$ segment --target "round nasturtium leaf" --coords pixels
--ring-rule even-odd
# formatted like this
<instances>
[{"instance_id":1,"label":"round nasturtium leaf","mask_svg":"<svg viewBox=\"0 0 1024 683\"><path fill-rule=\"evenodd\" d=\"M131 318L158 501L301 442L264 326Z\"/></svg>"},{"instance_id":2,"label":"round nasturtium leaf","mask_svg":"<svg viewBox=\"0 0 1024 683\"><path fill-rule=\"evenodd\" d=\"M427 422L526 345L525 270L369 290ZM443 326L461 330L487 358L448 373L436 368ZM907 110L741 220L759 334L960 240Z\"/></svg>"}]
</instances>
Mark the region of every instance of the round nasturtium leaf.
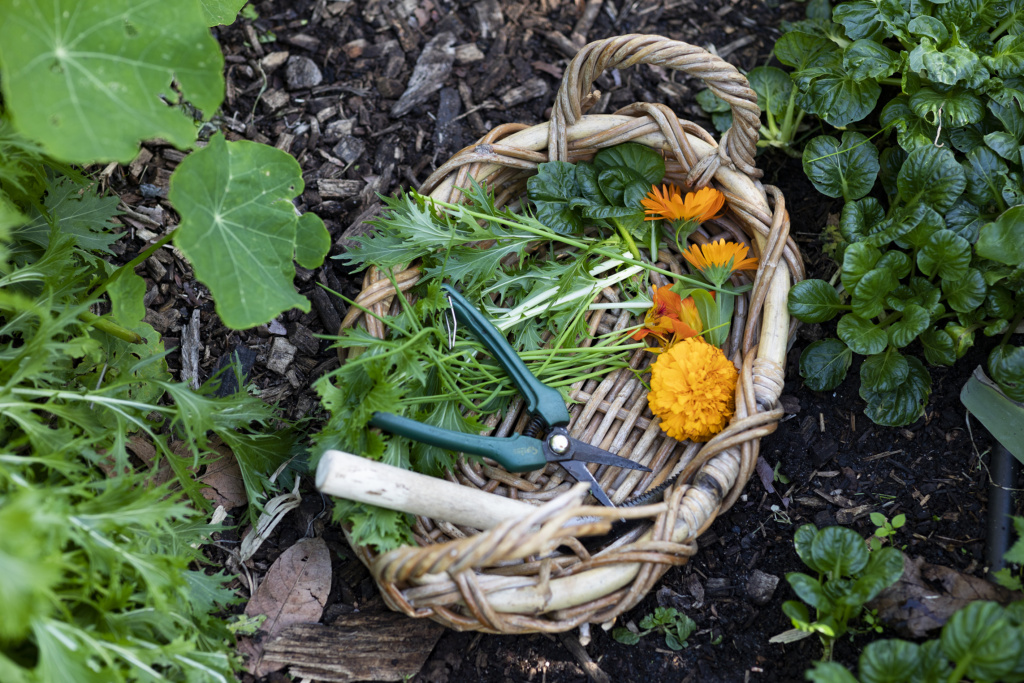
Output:
<instances>
[{"instance_id":1,"label":"round nasturtium leaf","mask_svg":"<svg viewBox=\"0 0 1024 683\"><path fill-rule=\"evenodd\" d=\"M125 0L84 1L80 0L5 0L0 11L0 69L4 104L17 130L40 143L49 154L66 162L81 163L114 160L127 163L137 154L140 140L160 137L183 149L193 144L197 132L191 116L178 105L181 96L207 115L213 115L224 97L223 57L196 0L164 2Z\"/></svg>"},{"instance_id":2,"label":"round nasturtium leaf","mask_svg":"<svg viewBox=\"0 0 1024 683\"><path fill-rule=\"evenodd\" d=\"M244 329L268 322L283 311L294 308L309 312L311 302L294 291L294 257L311 266L322 260L330 244L322 220L309 213L300 219L291 200L304 190L299 162L279 149L249 141L228 142L219 134L210 139L208 146L188 156L177 168L171 178L169 196L182 219L173 240L194 267L198 279L211 289L218 314L229 328Z\"/></svg>"}]
</instances>

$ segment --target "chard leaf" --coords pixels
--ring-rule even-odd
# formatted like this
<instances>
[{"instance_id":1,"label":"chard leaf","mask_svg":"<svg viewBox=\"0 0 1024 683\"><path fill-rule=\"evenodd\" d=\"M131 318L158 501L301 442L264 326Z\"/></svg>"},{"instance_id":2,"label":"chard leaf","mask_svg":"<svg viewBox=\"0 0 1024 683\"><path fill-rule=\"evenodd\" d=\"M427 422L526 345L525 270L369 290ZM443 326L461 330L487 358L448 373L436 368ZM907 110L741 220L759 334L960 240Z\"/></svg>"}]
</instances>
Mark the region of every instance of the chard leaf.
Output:
<instances>
[{"instance_id":1,"label":"chard leaf","mask_svg":"<svg viewBox=\"0 0 1024 683\"><path fill-rule=\"evenodd\" d=\"M581 190L577 178L575 165L566 162L554 161L539 164L536 175L529 178L527 182L529 196L536 208L536 215L538 220L556 232L564 234L577 234L583 229L583 221L578 212L570 208L569 202L574 198L581 196Z\"/></svg>"},{"instance_id":2,"label":"chard leaf","mask_svg":"<svg viewBox=\"0 0 1024 683\"><path fill-rule=\"evenodd\" d=\"M868 0L855 0L851 2L841 2L834 7L832 17L834 21L842 24L848 37L854 40L867 39L874 41L880 41L885 35L886 30L879 18L879 13L875 3Z\"/></svg>"},{"instance_id":3,"label":"chard leaf","mask_svg":"<svg viewBox=\"0 0 1024 683\"><path fill-rule=\"evenodd\" d=\"M647 186L658 184L662 182L665 172L665 165L664 160L660 154L650 147L636 143L625 143L601 150L594 156L593 165L599 174L603 171L616 168L625 168L637 173Z\"/></svg>"},{"instance_id":4,"label":"chard leaf","mask_svg":"<svg viewBox=\"0 0 1024 683\"><path fill-rule=\"evenodd\" d=\"M900 58L896 53L877 42L867 39L860 39L848 46L844 52L843 63L850 77L858 80L887 78L899 68Z\"/></svg>"},{"instance_id":5,"label":"chard leaf","mask_svg":"<svg viewBox=\"0 0 1024 683\"><path fill-rule=\"evenodd\" d=\"M843 197L847 202L859 199L866 195L874 184L879 167L877 150L863 134L852 132L844 132L841 142L830 136L818 136L809 142L803 151L803 167L807 176L819 191L831 197Z\"/></svg>"},{"instance_id":6,"label":"chard leaf","mask_svg":"<svg viewBox=\"0 0 1024 683\"><path fill-rule=\"evenodd\" d=\"M1000 176L1004 177L1008 171L1006 163L987 147L981 146L968 152L962 164L967 182L963 198L980 207L997 206L1001 203L1001 187Z\"/></svg>"},{"instance_id":7,"label":"chard leaf","mask_svg":"<svg viewBox=\"0 0 1024 683\"><path fill-rule=\"evenodd\" d=\"M246 0L200 0L200 5L205 19L208 26L229 25L233 24L240 9L246 4Z\"/></svg>"},{"instance_id":8,"label":"chard leaf","mask_svg":"<svg viewBox=\"0 0 1024 683\"><path fill-rule=\"evenodd\" d=\"M964 170L956 161L952 152L944 148L937 148L930 145L912 150L897 177L897 186L901 197L907 205L911 205L919 201L927 204L941 213L949 209L959 197L967 185Z\"/></svg>"},{"instance_id":9,"label":"chard leaf","mask_svg":"<svg viewBox=\"0 0 1024 683\"><path fill-rule=\"evenodd\" d=\"M910 369L906 380L894 390L884 392L872 390L861 384L859 395L868 403L864 413L877 424L888 426L901 426L913 423L923 414L931 390L931 377L917 357L909 356L907 360Z\"/></svg>"},{"instance_id":10,"label":"chard leaf","mask_svg":"<svg viewBox=\"0 0 1024 683\"><path fill-rule=\"evenodd\" d=\"M778 68L767 66L761 66L753 69L746 75L751 87L758 95L758 106L763 110L779 116L783 115L788 106L793 86L789 74Z\"/></svg>"},{"instance_id":11,"label":"chard leaf","mask_svg":"<svg viewBox=\"0 0 1024 683\"><path fill-rule=\"evenodd\" d=\"M958 280L966 275L970 264L971 256L971 248L968 241L949 230L940 230L933 234L917 254L917 264L922 273L929 277L937 273L943 280Z\"/></svg>"},{"instance_id":12,"label":"chard leaf","mask_svg":"<svg viewBox=\"0 0 1024 683\"><path fill-rule=\"evenodd\" d=\"M985 223L985 219L980 209L965 199L961 199L946 213L945 222L947 228L972 244L978 241L981 227Z\"/></svg>"},{"instance_id":13,"label":"chard leaf","mask_svg":"<svg viewBox=\"0 0 1024 683\"><path fill-rule=\"evenodd\" d=\"M969 679L994 681L1004 679L1014 670L1019 654L1019 633L1007 621L1003 608L995 602L976 601L955 612L942 629L940 640L943 652L954 661L967 663L964 673Z\"/></svg>"},{"instance_id":14,"label":"chard leaf","mask_svg":"<svg viewBox=\"0 0 1024 683\"><path fill-rule=\"evenodd\" d=\"M888 331L889 343L896 348L902 348L908 345L930 326L931 319L929 312L924 308L913 303L904 308L902 318L891 325Z\"/></svg>"},{"instance_id":15,"label":"chard leaf","mask_svg":"<svg viewBox=\"0 0 1024 683\"><path fill-rule=\"evenodd\" d=\"M28 0L4 4L4 21L0 23L0 60L4 76L1 84L6 107L17 130L40 142L49 154L64 161L82 163L116 160L127 164L137 154L140 140L162 138L183 149L195 141L195 127L190 115L177 105L182 100L172 82L177 84L184 98L208 115L214 114L224 95L223 58L196 2L173 3L115 0L99 3L82 3L75 0Z\"/></svg>"},{"instance_id":16,"label":"chard leaf","mask_svg":"<svg viewBox=\"0 0 1024 683\"><path fill-rule=\"evenodd\" d=\"M317 217L300 222L291 199L301 194L303 187L301 171L296 160L281 150L247 141L228 142L219 134L212 137L207 147L194 153L181 162L172 176L169 197L183 218L175 234L175 244L188 258L200 280L210 288L216 303L216 310L225 324L235 329L243 329L265 323L291 307L309 312L310 300L297 294L292 283L295 273L293 262L299 242L307 243L299 250L307 263L313 261L313 252L319 249L321 260L329 243L323 222Z\"/></svg>"},{"instance_id":17,"label":"chard leaf","mask_svg":"<svg viewBox=\"0 0 1024 683\"><path fill-rule=\"evenodd\" d=\"M979 270L970 267L962 277L954 279L943 279L941 283L942 290L950 307L955 311L965 313L973 311L983 304L988 290L988 286Z\"/></svg>"},{"instance_id":18,"label":"chard leaf","mask_svg":"<svg viewBox=\"0 0 1024 683\"><path fill-rule=\"evenodd\" d=\"M862 240L875 231L876 227L885 220L885 211L880 202L872 197L866 197L857 201L845 203L840 216L839 229L844 238L851 244Z\"/></svg>"},{"instance_id":19,"label":"chard leaf","mask_svg":"<svg viewBox=\"0 0 1024 683\"><path fill-rule=\"evenodd\" d=\"M920 337L926 360L933 365L942 365L949 366L954 364L957 358L953 339L944 330L930 329L923 332Z\"/></svg>"},{"instance_id":20,"label":"chard leaf","mask_svg":"<svg viewBox=\"0 0 1024 683\"><path fill-rule=\"evenodd\" d=\"M845 251L841 272L841 281L846 291L852 293L864 275L873 269L875 265L881 257L881 252L873 247L860 242L851 244Z\"/></svg>"},{"instance_id":21,"label":"chard leaf","mask_svg":"<svg viewBox=\"0 0 1024 683\"><path fill-rule=\"evenodd\" d=\"M804 322L811 323L823 322L831 319L843 310L838 294L833 287L823 280L809 279L797 283L791 288L787 305L790 314Z\"/></svg>"},{"instance_id":22,"label":"chard leaf","mask_svg":"<svg viewBox=\"0 0 1024 683\"><path fill-rule=\"evenodd\" d=\"M821 567L830 580L851 576L860 572L868 565L869 555L867 547L860 535L848 528L836 526L824 528L816 534L811 546L811 555L817 566Z\"/></svg>"},{"instance_id":23,"label":"chard leaf","mask_svg":"<svg viewBox=\"0 0 1024 683\"><path fill-rule=\"evenodd\" d=\"M914 114L934 124L941 123L944 127L953 128L976 123L984 119L985 107L982 99L970 91L958 86L942 92L930 87L924 86L910 97L909 105Z\"/></svg>"},{"instance_id":24,"label":"chard leaf","mask_svg":"<svg viewBox=\"0 0 1024 683\"><path fill-rule=\"evenodd\" d=\"M873 391L889 391L893 390L906 379L909 373L909 365L905 357L893 348L889 346L884 352L870 356L864 360L860 370L861 383Z\"/></svg>"},{"instance_id":25,"label":"chard leaf","mask_svg":"<svg viewBox=\"0 0 1024 683\"><path fill-rule=\"evenodd\" d=\"M1003 344L996 347L991 353L988 359L988 367L989 373L1008 397L1019 402L1024 401L1024 347Z\"/></svg>"},{"instance_id":26,"label":"chard leaf","mask_svg":"<svg viewBox=\"0 0 1024 683\"><path fill-rule=\"evenodd\" d=\"M891 271L877 268L869 271L859 280L852 293L852 299L853 313L865 319L871 319L884 313L886 297L899 283Z\"/></svg>"},{"instance_id":27,"label":"chard leaf","mask_svg":"<svg viewBox=\"0 0 1024 683\"><path fill-rule=\"evenodd\" d=\"M982 227L976 246L977 254L983 258L1013 266L1019 266L1024 264L1024 206L1015 206L1002 213L996 221L987 224Z\"/></svg>"},{"instance_id":28,"label":"chard leaf","mask_svg":"<svg viewBox=\"0 0 1024 683\"><path fill-rule=\"evenodd\" d=\"M829 391L839 386L845 378L852 361L852 351L842 342L837 339L825 339L811 343L802 353L799 361L800 373L809 389L816 391Z\"/></svg>"},{"instance_id":29,"label":"chard leaf","mask_svg":"<svg viewBox=\"0 0 1024 683\"><path fill-rule=\"evenodd\" d=\"M888 336L885 330L872 322L853 313L848 313L841 318L837 326L837 335L853 352L863 355L880 354L888 345Z\"/></svg>"}]
</instances>

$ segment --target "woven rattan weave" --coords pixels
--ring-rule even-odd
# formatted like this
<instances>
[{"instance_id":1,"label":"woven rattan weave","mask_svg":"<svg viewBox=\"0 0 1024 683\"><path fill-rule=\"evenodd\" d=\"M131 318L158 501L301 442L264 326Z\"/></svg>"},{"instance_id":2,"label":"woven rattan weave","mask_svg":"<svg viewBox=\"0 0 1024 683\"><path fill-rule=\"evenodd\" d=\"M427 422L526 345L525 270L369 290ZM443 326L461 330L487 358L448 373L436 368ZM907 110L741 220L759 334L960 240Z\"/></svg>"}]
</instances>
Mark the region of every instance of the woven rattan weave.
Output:
<instances>
[{"instance_id":1,"label":"woven rattan weave","mask_svg":"<svg viewBox=\"0 0 1024 683\"><path fill-rule=\"evenodd\" d=\"M638 603L670 566L684 564L697 550L697 538L721 512L734 505L755 467L760 439L773 431L782 413L778 407L790 328L785 302L791 282L804 277L800 254L788 236L789 223L782 195L776 188L760 184L754 157L760 121L756 95L735 67L699 48L658 36L630 35L594 42L583 48L567 67L548 124L503 124L444 163L419 190L441 200L456 201L471 177L490 186L502 206L518 201L539 162L588 160L600 149L631 140L661 150L666 154L666 180L690 190L710 184L726 193L726 215L706 223L691 239L701 244L719 235L748 243L760 260L751 291L738 298L731 335L723 349L740 369L735 415L728 427L705 444L681 443L666 436L647 407L646 387L629 371L612 371L600 381L584 381L572 387L572 435L648 465L652 473L615 470L596 474L616 503L678 475L662 502L628 511L654 521L591 554L578 538L608 525L622 510L585 505L586 486L570 486L557 467L515 476L498 468L465 462L448 478L460 484L538 504L536 513L483 532L419 517L414 529L418 543L379 556L364 547L357 550L392 608L412 616L429 617L450 627L501 633L558 632L589 622L606 623ZM718 143L698 125L679 119L668 106L639 102L610 115L584 115L600 96L590 88L603 71L650 63L699 78L732 107L733 127ZM370 269L357 303L385 317L398 294L390 278ZM595 310L589 320L591 333L635 325L627 311ZM387 332L380 322L353 309L341 326L361 324L380 338ZM516 405L492 427L495 435L506 435L523 427ZM405 292L421 279L415 264L397 275L398 290ZM659 252L662 267L683 272L678 252ZM635 368L651 362L642 350L631 359ZM605 289L601 300L618 301L618 292ZM748 275L734 275L734 282L750 282Z\"/></svg>"}]
</instances>

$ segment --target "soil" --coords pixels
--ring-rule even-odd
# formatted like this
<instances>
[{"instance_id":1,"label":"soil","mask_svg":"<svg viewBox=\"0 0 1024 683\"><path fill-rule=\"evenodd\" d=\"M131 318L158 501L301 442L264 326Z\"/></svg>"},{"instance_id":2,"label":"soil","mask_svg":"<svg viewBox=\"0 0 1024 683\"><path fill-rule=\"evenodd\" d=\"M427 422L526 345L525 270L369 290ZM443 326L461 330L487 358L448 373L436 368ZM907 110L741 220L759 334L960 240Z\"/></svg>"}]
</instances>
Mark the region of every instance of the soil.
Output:
<instances>
[{"instance_id":1,"label":"soil","mask_svg":"<svg viewBox=\"0 0 1024 683\"><path fill-rule=\"evenodd\" d=\"M341 254L346 236L360 229L378 194L418 185L451 154L502 122L543 122L549 113L576 29L586 41L627 33L655 33L709 48L744 70L767 63L782 20L800 19L804 5L746 0L626 0L582 3L425 0L345 2L267 0L232 26L215 30L227 59L227 100L215 123L231 138L270 143L295 155L302 167L306 188L298 208L322 216ZM783 577L803 568L793 549L792 534L800 524L833 525L840 518L865 537L875 530L866 513L850 521L840 511L866 503L889 516L906 513L908 521L893 541L910 555L982 576L988 453L995 443L958 401L968 374L987 356L984 340L954 368L932 368L932 397L925 416L907 428L880 428L864 417L854 366L847 381L827 395L803 387L796 366L807 343L835 331L826 325L801 327L792 348L782 402L787 414L775 433L762 440L761 457L778 474L772 491L755 475L743 499L700 538L700 551L688 565L668 571L659 588L619 623L639 622L657 606L675 606L699 626L685 650L673 652L656 633L629 647L595 626L587 652L612 680L681 681L797 681L821 652L814 637L787 645L769 644L769 638L792 627L780 605L795 596ZM292 418L320 415L310 383L338 363L329 343L312 335L335 333L345 304L323 295L318 283L352 297L361 282L332 259L315 272L299 270L298 289L315 300L312 313L288 312L272 324L242 333L225 329L189 267L169 252L146 265L148 318L174 349L194 308L201 312L199 380L210 376L220 359L236 349L249 349L256 358L249 381ZM506 637L448 631L441 636L416 681L583 681L588 674L558 636ZM168 176L183 154L155 143L146 147L151 157L108 175L130 211L123 219L133 230L132 239L120 242L127 260L177 221L165 200ZM841 205L816 193L803 175L799 160L777 153L759 157L766 181L782 188L810 277L830 277L835 266L819 252L818 233ZM594 114L636 101L665 102L682 116L714 130L693 100L699 84L646 67L602 77L598 84L605 93ZM335 580L322 623L355 610L384 609L370 577L346 546L342 533L328 525L323 531L335 561ZM426 43L444 30L453 33L460 57L440 90L399 118L390 113ZM278 555L321 523L328 502L311 490L259 552L250 569L258 579ZM747 583L757 571L780 580L769 596L752 596ZM297 352L286 370L271 361L275 339L286 339ZM837 646L836 659L851 666L864 640L844 638ZM309 59L316 68L290 75L281 53ZM592 26L577 25L584 4L600 6ZM179 352L167 357L175 373L182 368ZM245 524L244 510L235 510L234 521Z\"/></svg>"}]
</instances>

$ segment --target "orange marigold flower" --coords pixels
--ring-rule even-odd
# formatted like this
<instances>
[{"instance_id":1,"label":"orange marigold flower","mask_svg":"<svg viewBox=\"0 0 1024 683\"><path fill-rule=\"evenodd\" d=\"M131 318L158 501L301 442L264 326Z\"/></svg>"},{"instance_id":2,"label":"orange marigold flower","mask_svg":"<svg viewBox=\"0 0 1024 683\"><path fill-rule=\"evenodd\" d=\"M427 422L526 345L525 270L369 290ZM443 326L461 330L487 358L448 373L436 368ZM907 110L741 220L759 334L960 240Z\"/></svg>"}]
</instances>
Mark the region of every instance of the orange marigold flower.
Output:
<instances>
[{"instance_id":1,"label":"orange marigold flower","mask_svg":"<svg viewBox=\"0 0 1024 683\"><path fill-rule=\"evenodd\" d=\"M653 413L661 419L661 428L670 436L678 440L689 439L696 442L705 442L725 428L735 411L734 393L738 378L737 369L719 348L708 343L700 337L691 337L678 342L660 354L652 367L651 390L648 395L648 401Z\"/></svg>"},{"instance_id":2,"label":"orange marigold flower","mask_svg":"<svg viewBox=\"0 0 1024 683\"><path fill-rule=\"evenodd\" d=\"M693 299L689 296L684 302L677 293L672 291L671 286L653 287L653 304L645 316L644 326L631 335L634 340L641 340L651 333L663 342L668 343L668 337L673 336L679 339L692 337L702 332L702 324Z\"/></svg>"},{"instance_id":3,"label":"orange marigold flower","mask_svg":"<svg viewBox=\"0 0 1024 683\"><path fill-rule=\"evenodd\" d=\"M721 286L733 272L741 270L756 270L758 266L758 259L754 257L747 258L748 246L734 242L726 242L723 238L702 246L694 244L682 253L683 257L709 280L717 286Z\"/></svg>"},{"instance_id":4,"label":"orange marigold flower","mask_svg":"<svg viewBox=\"0 0 1024 683\"><path fill-rule=\"evenodd\" d=\"M724 195L719 190L708 187L689 193L683 198L679 189L674 185L662 186L661 190L652 184L652 191L640 202L645 208L645 220L663 220L676 221L683 220L701 222L717 217L724 204Z\"/></svg>"}]
</instances>

